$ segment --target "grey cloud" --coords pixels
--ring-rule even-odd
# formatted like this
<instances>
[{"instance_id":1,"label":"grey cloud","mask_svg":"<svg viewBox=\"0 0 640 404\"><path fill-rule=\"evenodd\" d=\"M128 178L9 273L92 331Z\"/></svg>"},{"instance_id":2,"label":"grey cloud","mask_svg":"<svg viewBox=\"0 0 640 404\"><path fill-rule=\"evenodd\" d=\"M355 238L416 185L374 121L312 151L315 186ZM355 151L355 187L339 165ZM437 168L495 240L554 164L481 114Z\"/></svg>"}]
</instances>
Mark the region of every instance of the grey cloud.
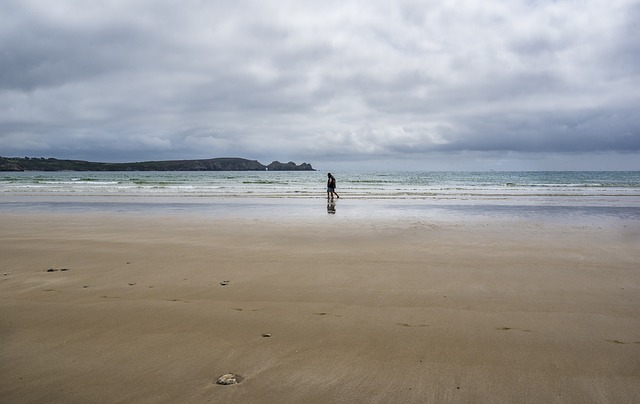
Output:
<instances>
[{"instance_id":1,"label":"grey cloud","mask_svg":"<svg viewBox=\"0 0 640 404\"><path fill-rule=\"evenodd\" d=\"M70 27L59 21L53 21L25 4L17 3L13 11L5 15L4 22L16 15L17 20L9 24L13 29L1 35L2 57L2 69L0 75L0 88L28 91L44 87L48 87L85 80L94 76L124 69L131 64L130 60L140 47L130 47L141 41L140 34L134 27L120 26L112 26L103 28L83 27Z\"/></svg>"},{"instance_id":2,"label":"grey cloud","mask_svg":"<svg viewBox=\"0 0 640 404\"><path fill-rule=\"evenodd\" d=\"M183 158L213 155L245 155L249 157L322 159L399 158L427 153L482 152L563 153L611 151L640 151L638 78L640 5L633 1L617 0L608 5L587 1L579 11L572 2L489 1L456 7L440 2L310 2L204 2L192 0L179 3L160 1L108 2L82 6L72 2L5 1L2 5L0 45L0 153L93 156L109 160L155 156Z\"/></svg>"}]
</instances>

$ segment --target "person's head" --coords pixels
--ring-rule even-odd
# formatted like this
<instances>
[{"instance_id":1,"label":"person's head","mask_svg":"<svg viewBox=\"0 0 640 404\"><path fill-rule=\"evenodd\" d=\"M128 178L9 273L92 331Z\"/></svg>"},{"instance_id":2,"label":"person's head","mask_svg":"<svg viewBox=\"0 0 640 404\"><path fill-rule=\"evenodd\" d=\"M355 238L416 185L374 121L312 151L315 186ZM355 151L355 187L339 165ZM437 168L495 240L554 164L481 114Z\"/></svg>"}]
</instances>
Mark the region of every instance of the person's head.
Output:
<instances>
[{"instance_id":1,"label":"person's head","mask_svg":"<svg viewBox=\"0 0 640 404\"><path fill-rule=\"evenodd\" d=\"M326 174L328 175L328 178L332 178L332 174L330 173Z\"/></svg>"}]
</instances>

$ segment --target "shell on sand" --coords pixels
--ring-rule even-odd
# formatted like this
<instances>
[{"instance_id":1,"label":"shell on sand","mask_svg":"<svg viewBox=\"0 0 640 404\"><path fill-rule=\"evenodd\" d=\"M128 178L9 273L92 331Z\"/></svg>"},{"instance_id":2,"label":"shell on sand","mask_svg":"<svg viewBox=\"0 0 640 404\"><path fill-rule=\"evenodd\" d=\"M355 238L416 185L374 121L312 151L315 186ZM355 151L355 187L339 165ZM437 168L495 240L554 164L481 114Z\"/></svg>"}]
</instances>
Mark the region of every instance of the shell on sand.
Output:
<instances>
[{"instance_id":1,"label":"shell on sand","mask_svg":"<svg viewBox=\"0 0 640 404\"><path fill-rule=\"evenodd\" d=\"M241 382L241 377L237 375L232 373L228 373L221 376L217 379L216 383L222 385L227 385L236 384Z\"/></svg>"}]
</instances>

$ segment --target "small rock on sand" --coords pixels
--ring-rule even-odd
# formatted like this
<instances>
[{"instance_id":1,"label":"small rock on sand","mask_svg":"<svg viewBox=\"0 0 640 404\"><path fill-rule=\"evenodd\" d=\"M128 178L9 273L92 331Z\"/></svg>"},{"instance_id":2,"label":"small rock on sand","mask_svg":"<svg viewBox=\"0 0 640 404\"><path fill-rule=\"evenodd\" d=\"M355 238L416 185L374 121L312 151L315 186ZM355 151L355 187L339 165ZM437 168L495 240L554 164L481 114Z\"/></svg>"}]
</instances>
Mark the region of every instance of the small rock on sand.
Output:
<instances>
[{"instance_id":1,"label":"small rock on sand","mask_svg":"<svg viewBox=\"0 0 640 404\"><path fill-rule=\"evenodd\" d=\"M241 377L237 375L232 373L228 373L221 376L217 379L216 383L222 385L227 385L236 384L241 382Z\"/></svg>"}]
</instances>

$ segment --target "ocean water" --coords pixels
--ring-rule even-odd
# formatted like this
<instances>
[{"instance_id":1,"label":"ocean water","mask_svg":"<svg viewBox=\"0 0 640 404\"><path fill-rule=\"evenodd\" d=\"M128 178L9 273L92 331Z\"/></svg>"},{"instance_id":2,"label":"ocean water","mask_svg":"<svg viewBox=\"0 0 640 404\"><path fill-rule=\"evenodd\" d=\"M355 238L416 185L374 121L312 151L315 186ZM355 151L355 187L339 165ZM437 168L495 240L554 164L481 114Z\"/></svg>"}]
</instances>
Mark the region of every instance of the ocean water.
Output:
<instances>
[{"instance_id":1,"label":"ocean water","mask_svg":"<svg viewBox=\"0 0 640 404\"><path fill-rule=\"evenodd\" d=\"M580 202L581 199L618 202L636 200L640 195L640 172L573 172L367 172L333 173L338 179L338 189L350 198L449 200L507 200L515 203L546 200L563 203L568 199ZM225 197L314 198L325 197L326 172L299 172L34 172L0 173L0 196L15 195L154 196L184 197L191 196L214 198Z\"/></svg>"},{"instance_id":2,"label":"ocean water","mask_svg":"<svg viewBox=\"0 0 640 404\"><path fill-rule=\"evenodd\" d=\"M70 210L163 211L198 210L204 212L235 212L240 215L264 214L293 215L326 214L326 171L303 172L12 172L0 173L0 211L25 210ZM640 172L555 172L334 172L341 198L334 201L336 213L346 212L356 216L379 215L418 215L439 210L451 214L476 214L523 215L541 213L562 216L579 213L583 215L613 215L622 219L637 220L640 216Z\"/></svg>"}]
</instances>

